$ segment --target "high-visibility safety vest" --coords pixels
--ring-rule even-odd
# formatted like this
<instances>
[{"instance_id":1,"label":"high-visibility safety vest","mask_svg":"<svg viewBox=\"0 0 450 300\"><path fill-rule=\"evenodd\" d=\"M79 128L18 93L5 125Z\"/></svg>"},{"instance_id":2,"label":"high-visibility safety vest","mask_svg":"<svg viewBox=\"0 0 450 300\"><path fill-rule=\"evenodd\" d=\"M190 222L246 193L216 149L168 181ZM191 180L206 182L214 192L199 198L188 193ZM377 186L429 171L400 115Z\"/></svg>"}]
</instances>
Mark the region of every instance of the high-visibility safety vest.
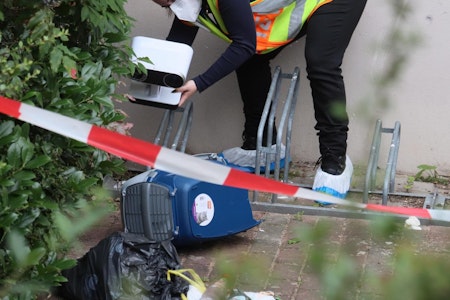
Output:
<instances>
[{"instance_id":1,"label":"high-visibility safety vest","mask_svg":"<svg viewBox=\"0 0 450 300\"><path fill-rule=\"evenodd\" d=\"M250 2L256 27L257 41L257 47L256 51L260 54L269 52L292 41L300 31L302 27L311 15L322 5L330 2L333 0L255 0ZM220 14L218 6L218 0L207 0L208 7L213 18L206 12L202 10L195 24L205 28L226 41L231 42L226 28Z\"/></svg>"}]
</instances>

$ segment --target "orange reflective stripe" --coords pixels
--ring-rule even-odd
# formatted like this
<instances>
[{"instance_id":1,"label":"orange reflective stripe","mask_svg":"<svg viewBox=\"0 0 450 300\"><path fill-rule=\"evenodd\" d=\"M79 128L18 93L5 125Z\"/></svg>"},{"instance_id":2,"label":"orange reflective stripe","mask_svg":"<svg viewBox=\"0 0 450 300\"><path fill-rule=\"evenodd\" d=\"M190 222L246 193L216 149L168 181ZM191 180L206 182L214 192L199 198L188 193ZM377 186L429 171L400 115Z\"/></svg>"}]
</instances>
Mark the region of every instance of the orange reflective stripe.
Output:
<instances>
[{"instance_id":1,"label":"orange reflective stripe","mask_svg":"<svg viewBox=\"0 0 450 300\"><path fill-rule=\"evenodd\" d=\"M264 53L269 52L274 49L289 43L292 39L273 40L274 36L273 29L276 20L283 11L283 8L280 8L279 10L273 13L268 14L254 13L255 27L256 25L257 42L256 53Z\"/></svg>"},{"instance_id":2,"label":"orange reflective stripe","mask_svg":"<svg viewBox=\"0 0 450 300\"><path fill-rule=\"evenodd\" d=\"M259 54L266 53L276 49L277 48L289 43L293 40L291 39L279 42L269 41L266 39L257 39L257 43L256 52Z\"/></svg>"},{"instance_id":3,"label":"orange reflective stripe","mask_svg":"<svg viewBox=\"0 0 450 300\"><path fill-rule=\"evenodd\" d=\"M264 14L254 13L254 18L256 29L257 37L262 38L269 39L271 31L273 27L275 18L277 17L282 10L283 9L279 9L277 12L269 14Z\"/></svg>"}]
</instances>

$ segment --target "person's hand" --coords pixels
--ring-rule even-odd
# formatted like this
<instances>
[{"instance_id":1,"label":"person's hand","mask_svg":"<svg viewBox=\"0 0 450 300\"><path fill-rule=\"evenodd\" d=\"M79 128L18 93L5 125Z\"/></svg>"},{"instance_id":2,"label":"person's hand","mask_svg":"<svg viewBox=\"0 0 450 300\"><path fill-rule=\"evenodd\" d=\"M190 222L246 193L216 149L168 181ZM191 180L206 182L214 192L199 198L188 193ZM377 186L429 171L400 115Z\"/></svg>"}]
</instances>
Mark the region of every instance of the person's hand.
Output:
<instances>
[{"instance_id":1,"label":"person's hand","mask_svg":"<svg viewBox=\"0 0 450 300\"><path fill-rule=\"evenodd\" d=\"M178 92L181 93L181 97L180 99L179 106L182 106L186 101L189 98L198 91L195 83L193 80L189 80L182 86L174 90L174 92Z\"/></svg>"}]
</instances>

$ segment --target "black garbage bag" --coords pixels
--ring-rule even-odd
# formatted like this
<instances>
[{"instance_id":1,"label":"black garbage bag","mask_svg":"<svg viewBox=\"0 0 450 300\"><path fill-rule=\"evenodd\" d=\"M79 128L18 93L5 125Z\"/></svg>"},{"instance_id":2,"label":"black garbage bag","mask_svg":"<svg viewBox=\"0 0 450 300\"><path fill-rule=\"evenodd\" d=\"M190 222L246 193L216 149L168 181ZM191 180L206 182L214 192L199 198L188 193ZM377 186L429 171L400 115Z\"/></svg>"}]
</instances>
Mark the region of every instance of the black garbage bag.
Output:
<instances>
[{"instance_id":1,"label":"black garbage bag","mask_svg":"<svg viewBox=\"0 0 450 300\"><path fill-rule=\"evenodd\" d=\"M107 300L120 299L139 299L143 300L152 299L162 300L171 299L181 299L181 294L187 294L189 283L180 277L176 276L172 277L171 281L167 280L167 271L181 269L180 262L177 251L170 240L161 242L152 241L142 235L120 232L116 232L101 241L87 253L77 261L77 265L70 269L63 271L62 275L69 280L58 288L55 294L65 299L79 299L86 300L103 299Z\"/></svg>"}]
</instances>

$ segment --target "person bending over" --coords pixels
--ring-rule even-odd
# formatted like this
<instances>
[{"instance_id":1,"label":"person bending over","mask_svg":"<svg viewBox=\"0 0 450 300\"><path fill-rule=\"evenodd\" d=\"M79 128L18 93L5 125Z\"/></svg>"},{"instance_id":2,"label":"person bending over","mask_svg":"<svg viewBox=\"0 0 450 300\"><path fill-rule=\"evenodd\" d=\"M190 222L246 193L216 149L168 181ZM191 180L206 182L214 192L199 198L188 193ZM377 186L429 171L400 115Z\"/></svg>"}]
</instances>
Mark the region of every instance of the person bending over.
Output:
<instances>
[{"instance_id":1,"label":"person bending over","mask_svg":"<svg viewBox=\"0 0 450 300\"><path fill-rule=\"evenodd\" d=\"M288 45L305 36L305 53L307 77L310 82L316 122L315 128L318 132L320 159L320 166L316 173L313 188L343 198L349 189L353 168L350 160L346 153L349 121L346 110L346 95L341 66L345 52L366 4L366 0L263 0L259 1L225 0L152 0L163 7L170 8L175 15L167 40L192 45L199 28L206 28L212 33L229 42L228 46L211 66L175 90L181 93L180 105L197 92L203 91L232 72L236 72L239 87L243 103L245 121L242 146L224 151L232 159L255 152L257 131L272 79L270 61L275 57ZM275 143L276 129L274 129L272 143ZM265 129L263 140L268 135Z\"/></svg>"}]
</instances>

